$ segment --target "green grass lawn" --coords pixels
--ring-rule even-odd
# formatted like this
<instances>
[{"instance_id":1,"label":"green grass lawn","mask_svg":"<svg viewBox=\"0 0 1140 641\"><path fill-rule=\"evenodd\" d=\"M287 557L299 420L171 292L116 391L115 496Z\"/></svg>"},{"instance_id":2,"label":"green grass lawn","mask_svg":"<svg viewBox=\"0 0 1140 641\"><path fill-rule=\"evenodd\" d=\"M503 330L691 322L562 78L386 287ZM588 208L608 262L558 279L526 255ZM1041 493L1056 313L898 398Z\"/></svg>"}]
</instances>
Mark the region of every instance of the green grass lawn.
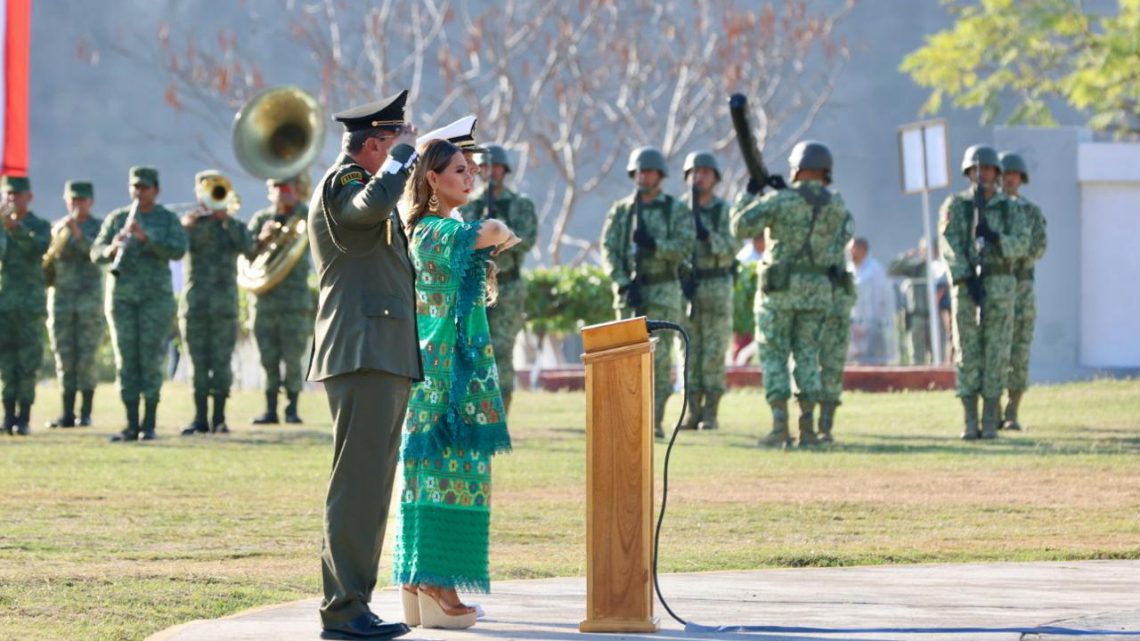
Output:
<instances>
[{"instance_id":1,"label":"green grass lawn","mask_svg":"<svg viewBox=\"0 0 1140 641\"><path fill-rule=\"evenodd\" d=\"M1140 557L1140 381L1100 381L1032 389L1023 403L1024 432L981 444L959 442L960 406L950 393L849 394L838 416L837 445L826 450L777 452L755 449L756 438L771 427L759 392L729 393L724 402L720 432L680 434L671 465L670 506L661 542L662 572L861 564ZM0 638L135 640L186 620L223 616L248 607L318 595L322 507L331 449L328 413L322 392L302 395L303 426L256 428L246 422L260 410L260 393L239 393L231 402L231 436L182 438L177 431L191 416L190 395L185 387L167 386L156 442L112 446L106 438L120 427L121 411L111 386L98 390L95 428L50 431L40 425L59 410L55 388L41 388L30 438L0 437L0 465L5 481L0 498ZM584 395L520 393L512 419L515 453L496 459L491 569L496 579L584 575ZM673 421L681 403L675 396L668 412ZM380 576L389 572L386 553Z\"/></svg>"}]
</instances>

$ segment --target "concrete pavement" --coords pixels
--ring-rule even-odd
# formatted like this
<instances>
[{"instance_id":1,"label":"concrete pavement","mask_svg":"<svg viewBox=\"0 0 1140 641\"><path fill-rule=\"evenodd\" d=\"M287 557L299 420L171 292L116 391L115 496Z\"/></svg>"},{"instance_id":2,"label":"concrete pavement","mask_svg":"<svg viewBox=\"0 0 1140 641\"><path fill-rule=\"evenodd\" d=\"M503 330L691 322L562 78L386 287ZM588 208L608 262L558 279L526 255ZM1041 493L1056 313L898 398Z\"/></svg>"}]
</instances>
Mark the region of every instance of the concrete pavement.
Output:
<instances>
[{"instance_id":1,"label":"concrete pavement","mask_svg":"<svg viewBox=\"0 0 1140 641\"><path fill-rule=\"evenodd\" d=\"M662 593L672 609L683 618L703 625L767 625L839 628L1023 627L1050 625L1087 629L1140 630L1140 561L1065 562L925 565L792 569L662 575ZM488 614L467 631L413 630L406 640L544 640L633 639L642 635L580 634L577 625L585 615L585 581L581 578L495 582L491 595L465 595L466 601L478 601ZM148 641L313 641L319 637L318 598L240 612L224 619L191 622L153 635ZM688 633L657 604L662 629L650 638L785 641L804 641L824 639L873 640L1012 641L1020 638L1016 633L964 634L860 634ZM375 594L373 608L383 619L401 618L398 592L387 588ZM1135 637L1069 637L1029 635L1025 641L1118 639Z\"/></svg>"}]
</instances>

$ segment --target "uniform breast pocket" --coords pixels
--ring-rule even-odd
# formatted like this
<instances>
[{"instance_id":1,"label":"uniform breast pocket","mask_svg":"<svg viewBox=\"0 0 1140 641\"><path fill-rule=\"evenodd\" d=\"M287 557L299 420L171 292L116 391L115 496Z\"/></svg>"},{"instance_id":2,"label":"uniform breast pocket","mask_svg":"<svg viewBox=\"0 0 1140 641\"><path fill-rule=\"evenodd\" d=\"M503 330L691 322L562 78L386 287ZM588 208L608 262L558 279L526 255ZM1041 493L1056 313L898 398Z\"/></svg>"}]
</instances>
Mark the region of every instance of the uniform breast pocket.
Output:
<instances>
[{"instance_id":1,"label":"uniform breast pocket","mask_svg":"<svg viewBox=\"0 0 1140 641\"><path fill-rule=\"evenodd\" d=\"M410 305L402 299L389 295L376 294L366 296L362 304L362 311L366 317L377 318L406 319L410 317Z\"/></svg>"}]
</instances>

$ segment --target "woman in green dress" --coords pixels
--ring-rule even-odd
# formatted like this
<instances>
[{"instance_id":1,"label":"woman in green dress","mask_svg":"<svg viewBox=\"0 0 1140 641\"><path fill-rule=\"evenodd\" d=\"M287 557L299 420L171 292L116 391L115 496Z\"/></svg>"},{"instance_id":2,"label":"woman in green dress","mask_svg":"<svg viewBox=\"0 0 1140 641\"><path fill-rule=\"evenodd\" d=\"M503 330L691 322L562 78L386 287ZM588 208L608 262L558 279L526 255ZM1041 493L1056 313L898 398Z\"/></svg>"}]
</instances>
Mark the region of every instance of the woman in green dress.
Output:
<instances>
[{"instance_id":1,"label":"woman in green dress","mask_svg":"<svg viewBox=\"0 0 1140 641\"><path fill-rule=\"evenodd\" d=\"M495 295L493 255L520 242L499 219L466 223L450 217L451 211L467 201L474 188L474 166L468 164L458 147L441 139L426 144L405 192L410 206L405 223L416 273L417 322L425 379L413 386L402 437L403 484L400 496L400 520L393 566L394 582L401 584L407 624L427 627L464 628L475 624L476 611L460 602L456 589L489 592L488 560L492 455L511 450L485 308Z\"/></svg>"}]
</instances>

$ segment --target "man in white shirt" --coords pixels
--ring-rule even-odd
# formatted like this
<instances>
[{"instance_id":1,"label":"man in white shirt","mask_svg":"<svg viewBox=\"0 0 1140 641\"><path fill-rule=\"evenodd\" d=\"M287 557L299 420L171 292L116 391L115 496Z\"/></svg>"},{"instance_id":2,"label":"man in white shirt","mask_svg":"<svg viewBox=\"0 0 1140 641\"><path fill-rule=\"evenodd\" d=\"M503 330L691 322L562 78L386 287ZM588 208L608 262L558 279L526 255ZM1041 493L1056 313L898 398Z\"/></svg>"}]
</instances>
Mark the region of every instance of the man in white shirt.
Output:
<instances>
[{"instance_id":1,"label":"man in white shirt","mask_svg":"<svg viewBox=\"0 0 1140 641\"><path fill-rule=\"evenodd\" d=\"M858 298L852 313L852 336L849 361L866 365L884 365L895 361L897 350L895 331L896 298L893 285L881 264L869 254L869 243L865 238L857 237L852 241L850 253L855 269L855 277Z\"/></svg>"}]
</instances>

